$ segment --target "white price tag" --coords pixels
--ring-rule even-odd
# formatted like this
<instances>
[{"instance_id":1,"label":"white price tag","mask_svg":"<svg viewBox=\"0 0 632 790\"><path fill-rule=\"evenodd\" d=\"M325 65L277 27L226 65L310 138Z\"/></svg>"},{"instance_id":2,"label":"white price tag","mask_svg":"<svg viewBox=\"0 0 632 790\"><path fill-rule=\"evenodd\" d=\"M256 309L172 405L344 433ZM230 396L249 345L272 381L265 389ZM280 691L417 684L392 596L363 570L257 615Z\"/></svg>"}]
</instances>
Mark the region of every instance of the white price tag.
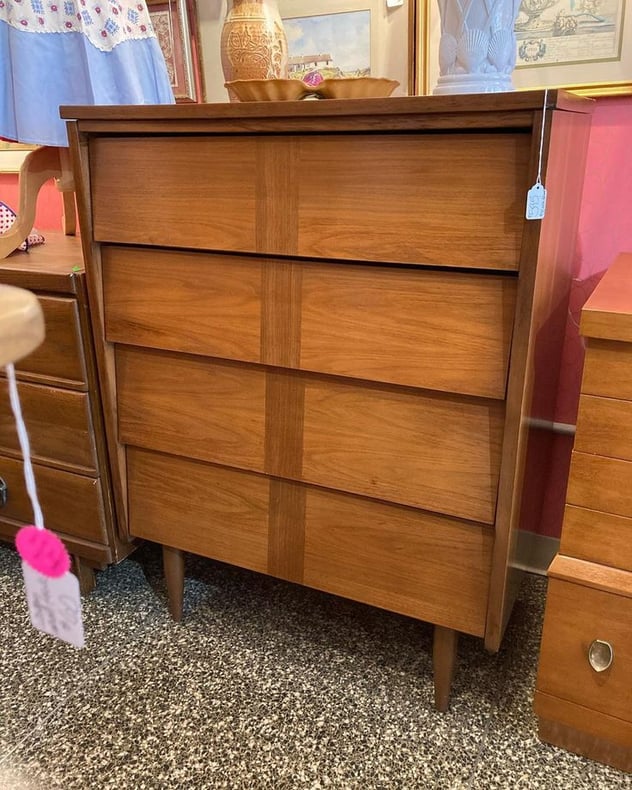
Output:
<instances>
[{"instance_id":1,"label":"white price tag","mask_svg":"<svg viewBox=\"0 0 632 790\"><path fill-rule=\"evenodd\" d=\"M390 8L402 6L404 2L404 0L386 0L386 4L387 8Z\"/></svg>"},{"instance_id":2,"label":"white price tag","mask_svg":"<svg viewBox=\"0 0 632 790\"><path fill-rule=\"evenodd\" d=\"M59 578L52 578L39 573L26 563L22 562L23 574L31 624L37 629L80 648L84 647L84 637L79 586L77 578L69 571Z\"/></svg>"},{"instance_id":3,"label":"white price tag","mask_svg":"<svg viewBox=\"0 0 632 790\"><path fill-rule=\"evenodd\" d=\"M527 194L526 215L526 219L531 220L543 219L546 208L546 199L547 193L545 188L542 184L538 182L531 187Z\"/></svg>"}]
</instances>

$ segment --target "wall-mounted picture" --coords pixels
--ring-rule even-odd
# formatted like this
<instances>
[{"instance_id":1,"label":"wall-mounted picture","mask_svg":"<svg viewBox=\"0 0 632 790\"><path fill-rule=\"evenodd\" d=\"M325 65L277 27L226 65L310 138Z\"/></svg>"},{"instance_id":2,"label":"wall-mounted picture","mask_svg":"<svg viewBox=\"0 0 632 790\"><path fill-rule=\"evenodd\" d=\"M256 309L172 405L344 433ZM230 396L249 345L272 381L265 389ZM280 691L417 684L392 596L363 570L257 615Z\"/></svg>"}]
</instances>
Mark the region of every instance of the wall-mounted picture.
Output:
<instances>
[{"instance_id":1,"label":"wall-mounted picture","mask_svg":"<svg viewBox=\"0 0 632 790\"><path fill-rule=\"evenodd\" d=\"M204 102L204 92L200 51L200 45L197 27L196 5L188 0L148 0L147 4L152 24L165 59L176 101L180 103Z\"/></svg>"},{"instance_id":2,"label":"wall-mounted picture","mask_svg":"<svg viewBox=\"0 0 632 790\"><path fill-rule=\"evenodd\" d=\"M359 77L371 75L371 11L366 9L339 13L290 18L285 18L283 22L288 42L288 68L290 77L302 80L309 84L316 84L323 79L341 77Z\"/></svg>"}]
</instances>

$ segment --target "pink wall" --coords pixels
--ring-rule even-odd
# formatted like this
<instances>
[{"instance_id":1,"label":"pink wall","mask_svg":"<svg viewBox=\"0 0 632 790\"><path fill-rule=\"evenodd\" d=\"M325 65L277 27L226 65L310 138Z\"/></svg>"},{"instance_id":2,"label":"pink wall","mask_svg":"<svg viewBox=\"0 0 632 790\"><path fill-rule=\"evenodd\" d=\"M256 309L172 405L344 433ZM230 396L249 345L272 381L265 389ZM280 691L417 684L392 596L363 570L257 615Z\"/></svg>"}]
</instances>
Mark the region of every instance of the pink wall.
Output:
<instances>
[{"instance_id":1,"label":"pink wall","mask_svg":"<svg viewBox=\"0 0 632 790\"><path fill-rule=\"evenodd\" d=\"M561 423L574 424L576 419L584 353L582 341L578 331L581 308L604 272L620 251L632 251L632 96L615 98L602 98L597 101L592 124L571 294L556 418ZM573 436L555 435L553 439L553 461L548 471L549 479L544 510L536 530L539 534L560 537L568 472L573 441Z\"/></svg>"},{"instance_id":2,"label":"pink wall","mask_svg":"<svg viewBox=\"0 0 632 790\"><path fill-rule=\"evenodd\" d=\"M52 230L61 230L62 202L61 196L52 180L44 185L39 194L36 210L35 226L39 231ZM0 200L8 205L16 211L18 207L17 175L11 174L0 174Z\"/></svg>"}]
</instances>

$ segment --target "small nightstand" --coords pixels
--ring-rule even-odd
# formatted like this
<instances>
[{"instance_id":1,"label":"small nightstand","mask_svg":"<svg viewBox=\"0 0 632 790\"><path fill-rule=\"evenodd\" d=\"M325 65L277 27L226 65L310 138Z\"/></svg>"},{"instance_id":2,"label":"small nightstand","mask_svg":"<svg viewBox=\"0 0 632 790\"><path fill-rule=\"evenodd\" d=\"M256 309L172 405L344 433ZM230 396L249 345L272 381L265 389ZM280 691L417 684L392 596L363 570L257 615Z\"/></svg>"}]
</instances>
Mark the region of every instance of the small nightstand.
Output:
<instances>
[{"instance_id":1,"label":"small nightstand","mask_svg":"<svg viewBox=\"0 0 632 790\"><path fill-rule=\"evenodd\" d=\"M604 276L582 311L581 330L587 344L577 429L570 474L560 551L551 565L535 703L541 739L626 771L632 770L632 253L621 255Z\"/></svg>"},{"instance_id":2,"label":"small nightstand","mask_svg":"<svg viewBox=\"0 0 632 790\"><path fill-rule=\"evenodd\" d=\"M84 593L94 586L94 569L121 560L134 545L119 538L115 521L108 461L104 437L102 408L97 382L80 241L76 238L47 233L45 244L24 252L17 252L0 262L0 283L27 289L37 294L44 313L46 338L34 352L15 364L20 399L29 437L37 487L46 525L61 536L73 557L74 567ZM4 483L0 516L0 538L11 540L22 525L32 523L33 515L24 480L22 457L9 400L6 379L0 381L0 477Z\"/></svg>"}]
</instances>

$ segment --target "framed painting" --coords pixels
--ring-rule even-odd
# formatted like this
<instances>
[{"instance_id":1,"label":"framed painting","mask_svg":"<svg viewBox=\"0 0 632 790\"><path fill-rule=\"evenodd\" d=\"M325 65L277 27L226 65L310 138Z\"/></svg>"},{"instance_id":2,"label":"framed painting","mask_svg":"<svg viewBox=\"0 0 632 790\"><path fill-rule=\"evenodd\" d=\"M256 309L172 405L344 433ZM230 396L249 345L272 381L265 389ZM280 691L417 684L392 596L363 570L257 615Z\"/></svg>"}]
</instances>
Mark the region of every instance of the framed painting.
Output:
<instances>
[{"instance_id":1,"label":"framed painting","mask_svg":"<svg viewBox=\"0 0 632 790\"><path fill-rule=\"evenodd\" d=\"M146 0L152 24L165 59L173 92L178 103L204 102L204 83L201 59L201 49L197 23L197 7L194 0Z\"/></svg>"},{"instance_id":2,"label":"framed painting","mask_svg":"<svg viewBox=\"0 0 632 790\"><path fill-rule=\"evenodd\" d=\"M516 89L529 89L549 87L563 87L588 96L632 94L632 14L625 14L625 0L522 0L516 21L515 32L517 41L516 66L511 77ZM419 93L432 93L439 76L439 43L441 34L439 8L436 0L417 0L418 8L416 31L417 49L416 76Z\"/></svg>"}]
</instances>

